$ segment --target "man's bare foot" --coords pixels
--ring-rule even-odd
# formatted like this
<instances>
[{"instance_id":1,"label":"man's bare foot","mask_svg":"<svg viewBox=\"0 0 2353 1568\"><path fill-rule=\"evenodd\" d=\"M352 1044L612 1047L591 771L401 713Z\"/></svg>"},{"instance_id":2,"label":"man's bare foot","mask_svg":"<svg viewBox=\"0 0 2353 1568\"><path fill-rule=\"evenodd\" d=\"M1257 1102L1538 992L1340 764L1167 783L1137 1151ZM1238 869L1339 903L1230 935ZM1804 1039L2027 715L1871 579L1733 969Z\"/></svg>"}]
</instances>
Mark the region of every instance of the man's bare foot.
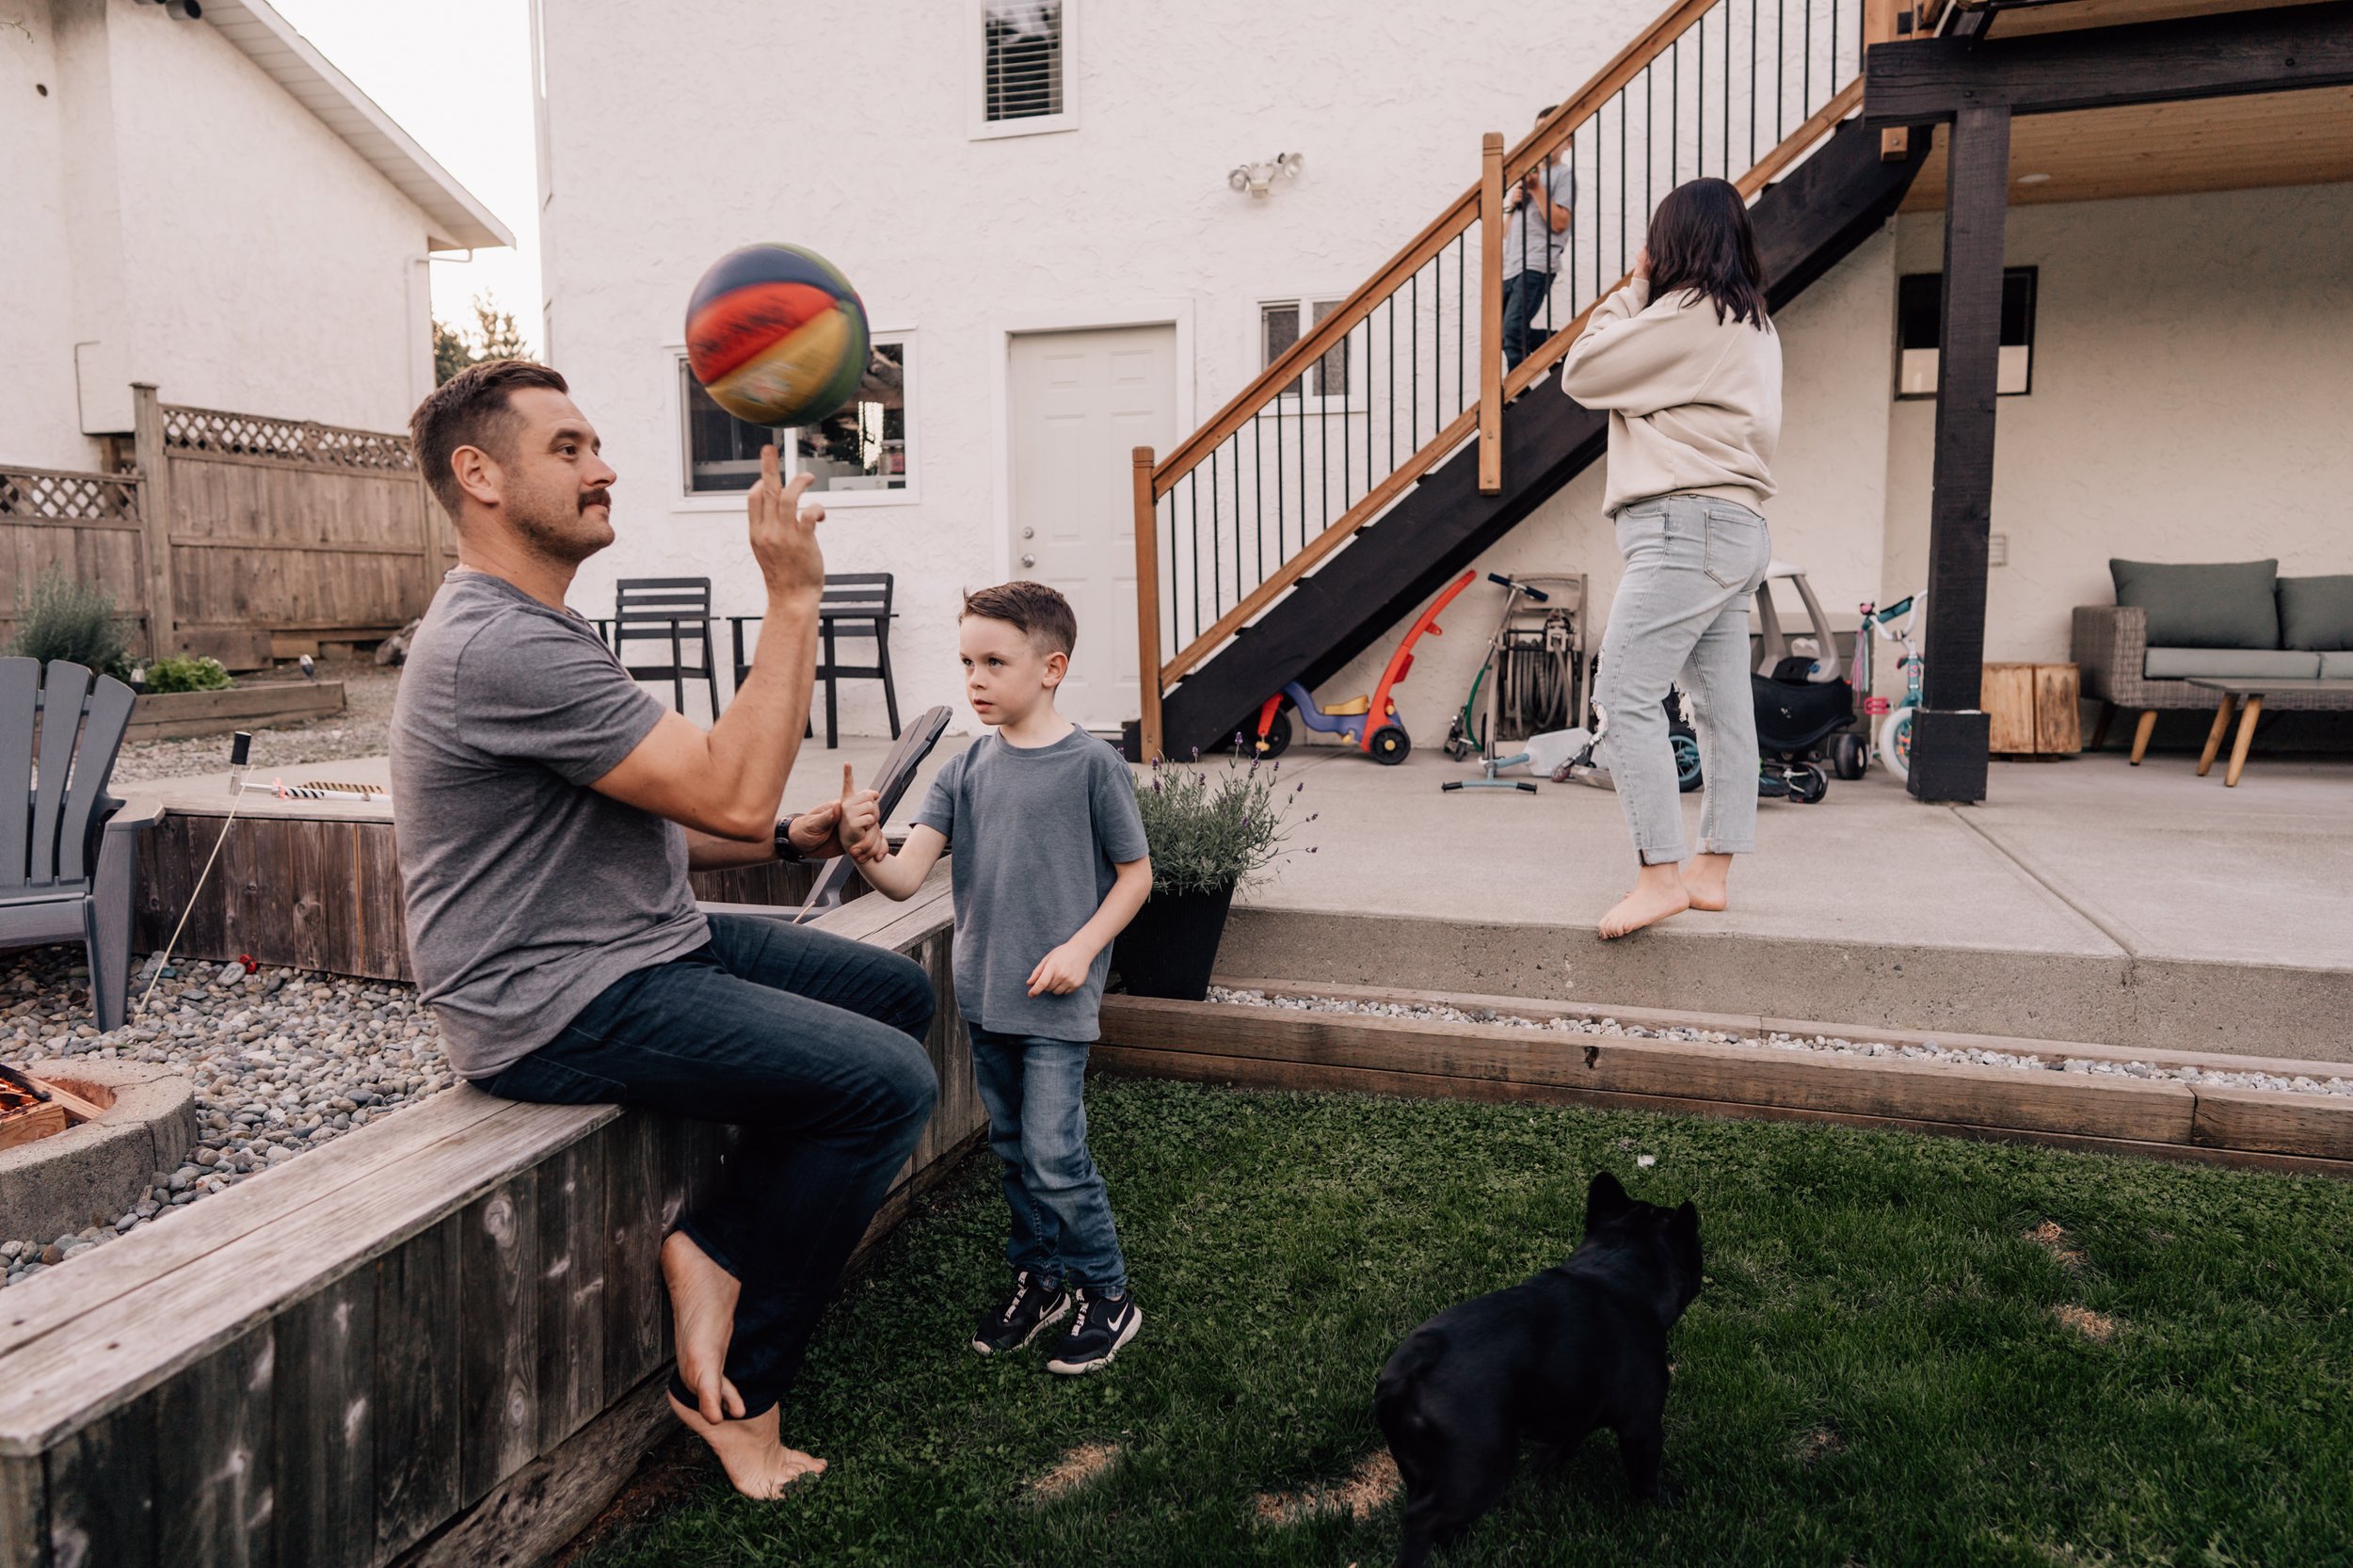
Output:
<instances>
[{"instance_id":1,"label":"man's bare foot","mask_svg":"<svg viewBox=\"0 0 2353 1568\"><path fill-rule=\"evenodd\" d=\"M1634 889L1602 918L1597 927L1604 939L1619 937L1690 908L1693 902L1682 882L1678 867L1671 864L1643 866Z\"/></svg>"},{"instance_id":2,"label":"man's bare foot","mask_svg":"<svg viewBox=\"0 0 2353 1568\"><path fill-rule=\"evenodd\" d=\"M1710 912L1721 912L1728 908L1728 877L1733 856L1704 853L1696 856L1682 868L1680 879L1689 896L1690 909Z\"/></svg>"},{"instance_id":3,"label":"man's bare foot","mask_svg":"<svg viewBox=\"0 0 2353 1568\"><path fill-rule=\"evenodd\" d=\"M756 1500L775 1500L795 1480L824 1472L827 1462L782 1445L779 1435L779 1407L773 1407L755 1418L716 1423L706 1420L694 1407L684 1404L673 1394L668 1398L675 1416L713 1450L738 1492Z\"/></svg>"},{"instance_id":4,"label":"man's bare foot","mask_svg":"<svg viewBox=\"0 0 2353 1568\"><path fill-rule=\"evenodd\" d=\"M681 1231L671 1233L663 1242L660 1257L673 1309L676 1361L680 1381L697 1393L705 1421L715 1424L726 1416L741 1416L744 1406L740 1396L723 1375L741 1284Z\"/></svg>"}]
</instances>

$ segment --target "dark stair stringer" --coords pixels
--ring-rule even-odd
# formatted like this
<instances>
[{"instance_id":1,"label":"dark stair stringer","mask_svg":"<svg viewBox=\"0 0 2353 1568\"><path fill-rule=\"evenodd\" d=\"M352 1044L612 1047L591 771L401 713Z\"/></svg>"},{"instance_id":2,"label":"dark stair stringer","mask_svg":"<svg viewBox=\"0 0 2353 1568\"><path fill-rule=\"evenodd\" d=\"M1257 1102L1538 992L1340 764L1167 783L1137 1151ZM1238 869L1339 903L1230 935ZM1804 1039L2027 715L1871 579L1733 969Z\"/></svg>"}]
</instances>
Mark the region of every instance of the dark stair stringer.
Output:
<instances>
[{"instance_id":1,"label":"dark stair stringer","mask_svg":"<svg viewBox=\"0 0 2353 1568\"><path fill-rule=\"evenodd\" d=\"M1163 697L1164 754L1177 758L1228 749L1267 696L1293 679L1314 689L1408 616L1418 605L1606 451L1607 419L1561 394L1555 370L1534 383L1506 408L1502 433L1504 489L1494 496L1478 492L1476 440L1435 467L1398 502ZM1773 308L1778 311L1884 224L1898 205L1924 160L1930 137L1915 133L1907 158L1884 162L1879 131L1851 119L1784 179L1769 186L1751 210ZM1137 756L1136 725L1128 724L1128 756Z\"/></svg>"}]
</instances>

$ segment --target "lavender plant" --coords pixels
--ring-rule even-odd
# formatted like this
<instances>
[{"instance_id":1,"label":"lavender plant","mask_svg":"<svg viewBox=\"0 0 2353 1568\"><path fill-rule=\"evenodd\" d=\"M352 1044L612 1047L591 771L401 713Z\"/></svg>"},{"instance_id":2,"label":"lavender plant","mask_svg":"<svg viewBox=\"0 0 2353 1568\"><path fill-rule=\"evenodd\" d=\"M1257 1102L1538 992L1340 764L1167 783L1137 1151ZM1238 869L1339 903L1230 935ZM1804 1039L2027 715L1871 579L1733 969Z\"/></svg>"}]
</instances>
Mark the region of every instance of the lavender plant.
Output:
<instances>
[{"instance_id":1,"label":"lavender plant","mask_svg":"<svg viewBox=\"0 0 2353 1568\"><path fill-rule=\"evenodd\" d=\"M1153 867L1155 894L1214 892L1236 887L1263 875L1292 850L1286 844L1294 827L1316 820L1313 812L1293 825L1288 815L1305 785L1303 780L1285 785L1278 764L1255 760L1245 764L1231 760L1222 769L1154 764L1135 785Z\"/></svg>"}]
</instances>

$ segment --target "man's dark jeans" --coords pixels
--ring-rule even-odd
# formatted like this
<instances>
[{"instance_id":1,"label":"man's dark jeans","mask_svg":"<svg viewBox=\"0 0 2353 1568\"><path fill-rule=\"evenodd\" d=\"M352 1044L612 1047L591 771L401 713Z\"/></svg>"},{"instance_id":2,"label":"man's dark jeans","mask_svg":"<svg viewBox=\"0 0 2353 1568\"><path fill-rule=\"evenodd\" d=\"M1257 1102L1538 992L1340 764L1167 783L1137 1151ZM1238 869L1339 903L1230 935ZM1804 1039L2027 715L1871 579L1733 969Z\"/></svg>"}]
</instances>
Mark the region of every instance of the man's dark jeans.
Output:
<instances>
[{"instance_id":1,"label":"man's dark jeans","mask_svg":"<svg viewBox=\"0 0 2353 1568\"><path fill-rule=\"evenodd\" d=\"M1545 312L1554 275L1529 267L1503 280L1502 347L1507 370L1516 367L1530 352L1529 328L1535 318Z\"/></svg>"},{"instance_id":2,"label":"man's dark jeans","mask_svg":"<svg viewBox=\"0 0 2353 1568\"><path fill-rule=\"evenodd\" d=\"M680 958L627 975L600 993L558 1037L480 1085L493 1095L543 1103L619 1102L744 1127L729 1186L712 1201L681 1218L678 1226L742 1285L726 1369L751 1416L764 1413L786 1394L841 1270L924 1128L937 1094L936 1074L921 1045L936 1005L926 971L902 955L767 918L712 916L710 943ZM671 1391L691 1406L696 1397L673 1375Z\"/></svg>"}]
</instances>

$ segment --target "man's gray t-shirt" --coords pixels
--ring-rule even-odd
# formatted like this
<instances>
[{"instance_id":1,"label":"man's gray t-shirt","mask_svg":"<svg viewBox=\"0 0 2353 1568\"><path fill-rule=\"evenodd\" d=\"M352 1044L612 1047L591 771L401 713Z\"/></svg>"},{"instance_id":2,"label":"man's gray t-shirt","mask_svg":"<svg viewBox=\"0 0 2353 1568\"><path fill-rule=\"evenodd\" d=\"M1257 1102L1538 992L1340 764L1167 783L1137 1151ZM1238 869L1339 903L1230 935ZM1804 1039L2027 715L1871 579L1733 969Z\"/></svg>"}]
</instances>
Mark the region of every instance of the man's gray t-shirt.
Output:
<instances>
[{"instance_id":1,"label":"man's gray t-shirt","mask_svg":"<svg viewBox=\"0 0 2353 1568\"><path fill-rule=\"evenodd\" d=\"M1560 256L1570 237L1567 231L1555 232L1538 214L1535 203L1523 197L1510 216L1501 272L1506 280L1529 270L1547 276L1557 273ZM1569 165L1556 161L1546 168L1544 185L1553 205L1574 209L1577 179Z\"/></svg>"},{"instance_id":2,"label":"man's gray t-shirt","mask_svg":"<svg viewBox=\"0 0 2353 1568\"><path fill-rule=\"evenodd\" d=\"M466 1079L488 1079L553 1038L600 991L625 975L685 954L708 939L707 925L688 888L686 841L679 825L589 789L650 733L665 710L632 680L584 619L543 604L503 579L460 568L440 587L406 658L391 730L391 771L408 943L421 999L435 1009L451 1064Z\"/></svg>"},{"instance_id":3,"label":"man's gray t-shirt","mask_svg":"<svg viewBox=\"0 0 2353 1568\"><path fill-rule=\"evenodd\" d=\"M997 1032L1085 1042L1097 1039L1099 1001L1111 964L1109 947L1096 956L1085 984L1065 995L1028 996L1028 977L1048 952L1072 936L1094 916L1113 885L1115 865L1144 858L1148 851L1130 771L1110 744L1077 728L1047 747L1015 748L992 731L943 765L912 824L937 829L950 842L955 928L953 974L959 1010L967 1020Z\"/></svg>"}]
</instances>

